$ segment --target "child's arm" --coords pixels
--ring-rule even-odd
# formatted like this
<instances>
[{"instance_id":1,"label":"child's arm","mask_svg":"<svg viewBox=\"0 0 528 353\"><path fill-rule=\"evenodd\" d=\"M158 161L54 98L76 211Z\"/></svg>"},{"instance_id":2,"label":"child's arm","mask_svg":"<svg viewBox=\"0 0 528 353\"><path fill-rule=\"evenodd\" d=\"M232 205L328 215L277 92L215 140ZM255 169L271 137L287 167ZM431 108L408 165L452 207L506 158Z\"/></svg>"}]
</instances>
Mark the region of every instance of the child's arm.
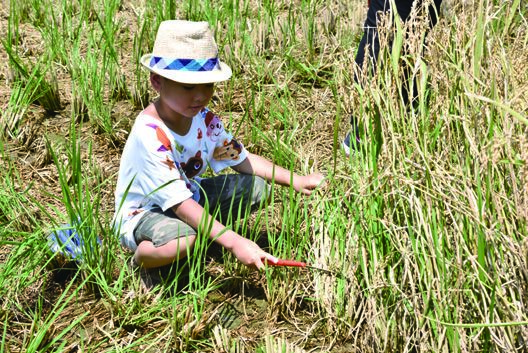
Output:
<instances>
[{"instance_id":1,"label":"child's arm","mask_svg":"<svg viewBox=\"0 0 528 353\"><path fill-rule=\"evenodd\" d=\"M195 229L197 229L202 225L208 225L213 222L209 236L215 241L229 251L241 262L246 266L253 267L260 269L264 267L263 259L275 263L279 260L263 250L254 242L241 236L235 232L228 229L206 212L202 206L192 199L187 199L181 203L172 207L173 212L183 221Z\"/></svg>"},{"instance_id":2,"label":"child's arm","mask_svg":"<svg viewBox=\"0 0 528 353\"><path fill-rule=\"evenodd\" d=\"M270 161L260 156L250 153L249 152L247 158L241 163L231 168L242 174L250 174L259 176L269 181L273 180L278 184L288 186L292 186L296 191L301 192L309 196L315 188L322 183L324 178L322 174L318 173L314 173L304 176L299 175L274 164Z\"/></svg>"}]
</instances>

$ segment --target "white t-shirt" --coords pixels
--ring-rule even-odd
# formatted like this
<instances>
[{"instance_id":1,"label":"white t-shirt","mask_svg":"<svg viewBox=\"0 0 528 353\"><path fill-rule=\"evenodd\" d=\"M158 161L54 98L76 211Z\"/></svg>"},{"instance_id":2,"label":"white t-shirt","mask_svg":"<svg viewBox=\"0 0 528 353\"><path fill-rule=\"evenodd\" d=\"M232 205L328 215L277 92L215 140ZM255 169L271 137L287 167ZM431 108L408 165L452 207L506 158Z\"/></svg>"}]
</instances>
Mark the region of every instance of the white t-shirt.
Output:
<instances>
[{"instance_id":1,"label":"white t-shirt","mask_svg":"<svg viewBox=\"0 0 528 353\"><path fill-rule=\"evenodd\" d=\"M132 232L144 212L158 206L164 211L190 198L199 199L199 175L205 172L208 165L216 174L224 168L237 165L247 158L247 152L243 145L239 143L226 131L219 117L206 108L192 118L192 124L186 136L181 136L173 132L159 119L148 115L143 112L137 117L126 143L121 158L115 197L115 207L114 226L121 239L121 244L134 252L137 246Z\"/></svg>"}]
</instances>

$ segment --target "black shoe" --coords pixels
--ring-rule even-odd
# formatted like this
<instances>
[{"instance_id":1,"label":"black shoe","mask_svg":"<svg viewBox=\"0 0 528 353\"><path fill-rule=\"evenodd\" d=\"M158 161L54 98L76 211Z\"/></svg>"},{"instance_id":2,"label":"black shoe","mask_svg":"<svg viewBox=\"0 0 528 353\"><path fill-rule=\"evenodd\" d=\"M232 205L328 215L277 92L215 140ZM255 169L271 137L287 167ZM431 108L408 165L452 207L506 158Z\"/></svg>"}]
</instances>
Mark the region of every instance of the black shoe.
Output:
<instances>
[{"instance_id":1,"label":"black shoe","mask_svg":"<svg viewBox=\"0 0 528 353\"><path fill-rule=\"evenodd\" d=\"M360 145L361 141L357 132L357 131L357 128L350 131L346 134L345 138L342 143L342 147L347 157L350 156L351 151L352 151L356 152L360 150ZM355 140L351 140L351 135L355 130Z\"/></svg>"}]
</instances>

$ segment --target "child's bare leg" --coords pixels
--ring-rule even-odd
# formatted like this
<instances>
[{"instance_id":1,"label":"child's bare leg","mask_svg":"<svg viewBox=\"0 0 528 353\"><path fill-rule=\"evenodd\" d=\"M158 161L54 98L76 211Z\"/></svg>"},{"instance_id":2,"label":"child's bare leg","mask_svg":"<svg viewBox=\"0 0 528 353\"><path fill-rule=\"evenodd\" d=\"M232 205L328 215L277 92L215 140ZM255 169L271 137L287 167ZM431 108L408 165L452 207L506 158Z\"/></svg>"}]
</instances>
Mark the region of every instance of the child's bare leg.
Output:
<instances>
[{"instance_id":1,"label":"child's bare leg","mask_svg":"<svg viewBox=\"0 0 528 353\"><path fill-rule=\"evenodd\" d=\"M189 251L191 251L194 245L196 237L194 234L189 236L183 237L171 240L165 244L157 247L150 241L145 240L140 243L137 248L134 257L136 262L145 268L154 268L164 266L186 257Z\"/></svg>"}]
</instances>

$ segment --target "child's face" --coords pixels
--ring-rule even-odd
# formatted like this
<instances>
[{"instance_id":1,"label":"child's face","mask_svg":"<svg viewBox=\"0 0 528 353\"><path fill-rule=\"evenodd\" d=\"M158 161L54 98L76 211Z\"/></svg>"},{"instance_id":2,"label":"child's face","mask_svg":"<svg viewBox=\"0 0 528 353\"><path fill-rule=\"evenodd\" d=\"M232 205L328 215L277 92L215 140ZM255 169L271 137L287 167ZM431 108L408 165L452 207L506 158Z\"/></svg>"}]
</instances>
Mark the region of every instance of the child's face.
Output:
<instances>
[{"instance_id":1,"label":"child's face","mask_svg":"<svg viewBox=\"0 0 528 353\"><path fill-rule=\"evenodd\" d=\"M214 89L214 84L188 84L180 83L158 76L161 79L158 91L160 94L160 100L168 107L176 113L184 117L192 118L209 103L213 95Z\"/></svg>"}]
</instances>

